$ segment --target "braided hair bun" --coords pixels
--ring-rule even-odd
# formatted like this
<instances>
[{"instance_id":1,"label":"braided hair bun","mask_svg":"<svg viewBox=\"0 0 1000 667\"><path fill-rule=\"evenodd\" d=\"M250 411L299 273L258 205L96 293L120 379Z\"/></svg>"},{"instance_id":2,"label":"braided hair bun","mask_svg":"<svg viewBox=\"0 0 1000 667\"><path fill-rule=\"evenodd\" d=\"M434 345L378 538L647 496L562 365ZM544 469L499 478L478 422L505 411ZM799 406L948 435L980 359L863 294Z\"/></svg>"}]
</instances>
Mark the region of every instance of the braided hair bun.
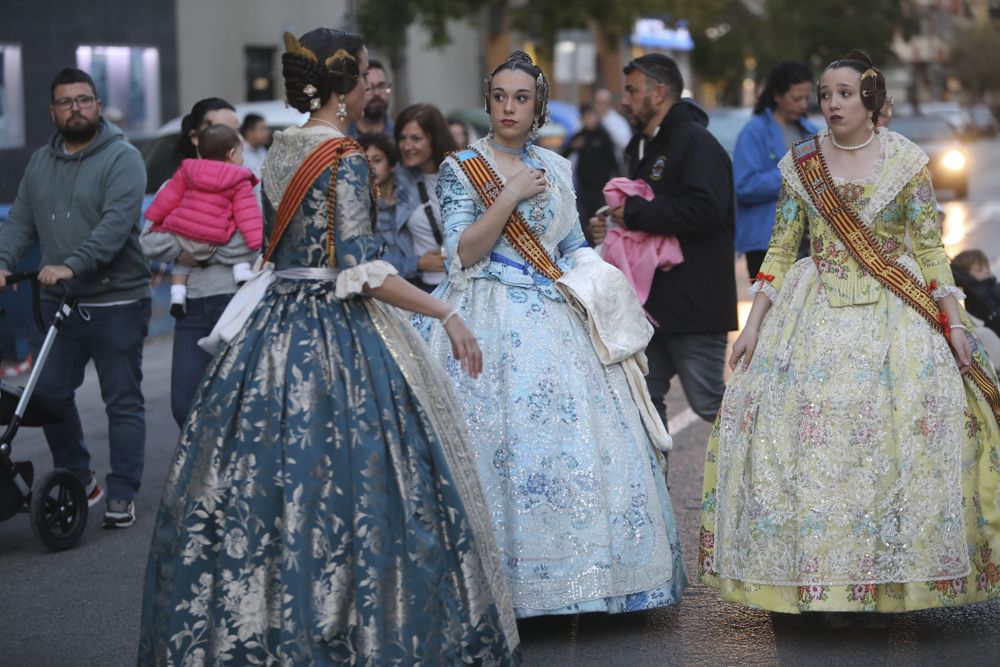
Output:
<instances>
[{"instance_id":1,"label":"braided hair bun","mask_svg":"<svg viewBox=\"0 0 1000 667\"><path fill-rule=\"evenodd\" d=\"M300 40L287 31L284 35L286 52L282 54L282 64L287 104L304 113L318 109L327 102L331 94L346 95L357 86L361 78L360 67L361 52L364 47L362 38L358 34L324 28L319 28L304 34Z\"/></svg>"},{"instance_id":2,"label":"braided hair bun","mask_svg":"<svg viewBox=\"0 0 1000 667\"><path fill-rule=\"evenodd\" d=\"M860 92L863 105L872 115L871 119L873 124L877 124L887 98L887 86L884 74L876 68L868 54L858 49L852 49L844 58L831 62L826 68L827 70L847 67L853 69L861 74Z\"/></svg>"}]
</instances>

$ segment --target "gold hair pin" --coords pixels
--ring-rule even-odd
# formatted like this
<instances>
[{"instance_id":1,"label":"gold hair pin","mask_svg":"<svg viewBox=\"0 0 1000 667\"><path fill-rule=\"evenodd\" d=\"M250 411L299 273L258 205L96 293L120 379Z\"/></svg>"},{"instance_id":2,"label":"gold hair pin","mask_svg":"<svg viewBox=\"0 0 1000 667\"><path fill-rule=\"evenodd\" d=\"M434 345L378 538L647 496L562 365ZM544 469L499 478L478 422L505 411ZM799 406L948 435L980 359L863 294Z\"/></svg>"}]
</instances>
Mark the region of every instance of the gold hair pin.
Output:
<instances>
[{"instance_id":1,"label":"gold hair pin","mask_svg":"<svg viewBox=\"0 0 1000 667\"><path fill-rule=\"evenodd\" d=\"M291 33L286 31L283 36L286 50L290 54L305 58L318 63L318 59L314 52L303 46L295 36Z\"/></svg>"},{"instance_id":2,"label":"gold hair pin","mask_svg":"<svg viewBox=\"0 0 1000 667\"><path fill-rule=\"evenodd\" d=\"M343 48L339 49L325 61L324 64L328 70L334 62L338 60L345 60L356 61L356 58ZM335 72L341 74L347 74L346 70L343 72Z\"/></svg>"}]
</instances>

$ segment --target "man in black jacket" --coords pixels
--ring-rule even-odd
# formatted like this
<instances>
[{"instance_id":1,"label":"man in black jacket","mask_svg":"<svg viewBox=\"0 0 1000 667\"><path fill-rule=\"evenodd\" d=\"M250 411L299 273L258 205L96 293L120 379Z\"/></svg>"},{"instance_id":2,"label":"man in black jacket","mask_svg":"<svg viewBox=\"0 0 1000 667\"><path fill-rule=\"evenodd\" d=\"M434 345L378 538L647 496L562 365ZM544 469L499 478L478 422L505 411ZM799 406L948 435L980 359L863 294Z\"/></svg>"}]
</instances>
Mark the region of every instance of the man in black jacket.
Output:
<instances>
[{"instance_id":1,"label":"man in black jacket","mask_svg":"<svg viewBox=\"0 0 1000 667\"><path fill-rule=\"evenodd\" d=\"M650 370L646 381L655 404L666 422L665 397L674 374L679 376L692 411L708 421L714 420L725 390L723 378L728 332L737 328L736 294L734 264L734 200L731 159L707 129L707 115L691 101L681 98L683 79L675 62L663 54L646 54L625 66L626 86L622 102L636 132L626 151L630 178L647 180L656 197L651 201L629 196L624 206L610 212L611 222L628 229L678 237L685 261L668 271L657 271L645 309L659 325L647 349ZM606 232L606 219L594 217L588 222L595 244L602 241Z\"/></svg>"}]
</instances>

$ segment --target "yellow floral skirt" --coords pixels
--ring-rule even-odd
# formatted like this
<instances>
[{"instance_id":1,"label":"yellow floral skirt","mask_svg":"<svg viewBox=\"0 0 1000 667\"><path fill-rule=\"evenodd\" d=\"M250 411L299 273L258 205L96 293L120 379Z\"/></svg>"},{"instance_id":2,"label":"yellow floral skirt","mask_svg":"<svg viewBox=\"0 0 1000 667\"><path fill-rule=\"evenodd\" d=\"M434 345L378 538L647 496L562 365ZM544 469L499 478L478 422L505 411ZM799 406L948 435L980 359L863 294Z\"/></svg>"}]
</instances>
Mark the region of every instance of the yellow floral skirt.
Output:
<instances>
[{"instance_id":1,"label":"yellow floral skirt","mask_svg":"<svg viewBox=\"0 0 1000 667\"><path fill-rule=\"evenodd\" d=\"M899 612L964 604L1000 598L1000 428L978 390L961 379L947 343L919 315L886 289L876 303L836 308L827 303L813 262L805 259L792 266L762 327L750 368L734 372L709 442L705 469L699 556L700 579L719 590L724 600L778 612L835 611ZM982 344L975 340L977 359L986 360Z\"/></svg>"}]
</instances>

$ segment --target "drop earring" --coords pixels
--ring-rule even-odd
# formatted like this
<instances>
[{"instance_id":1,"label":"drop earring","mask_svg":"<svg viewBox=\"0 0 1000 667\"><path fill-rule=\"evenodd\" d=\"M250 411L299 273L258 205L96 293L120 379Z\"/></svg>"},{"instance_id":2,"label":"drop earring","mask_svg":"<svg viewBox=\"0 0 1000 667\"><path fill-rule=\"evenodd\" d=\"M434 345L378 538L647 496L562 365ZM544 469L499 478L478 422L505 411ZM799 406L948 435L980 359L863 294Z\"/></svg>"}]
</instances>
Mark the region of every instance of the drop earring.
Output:
<instances>
[{"instance_id":1,"label":"drop earring","mask_svg":"<svg viewBox=\"0 0 1000 667\"><path fill-rule=\"evenodd\" d=\"M528 135L528 141L533 143L537 138L539 134L540 128L539 122L536 118L532 123L531 128Z\"/></svg>"},{"instance_id":2,"label":"drop earring","mask_svg":"<svg viewBox=\"0 0 1000 667\"><path fill-rule=\"evenodd\" d=\"M336 114L341 121L346 120L347 116L347 109L344 95L339 95L338 105Z\"/></svg>"},{"instance_id":3,"label":"drop earring","mask_svg":"<svg viewBox=\"0 0 1000 667\"><path fill-rule=\"evenodd\" d=\"M874 131L875 127L875 123L873 121L873 113L868 113L867 127L870 131Z\"/></svg>"}]
</instances>

